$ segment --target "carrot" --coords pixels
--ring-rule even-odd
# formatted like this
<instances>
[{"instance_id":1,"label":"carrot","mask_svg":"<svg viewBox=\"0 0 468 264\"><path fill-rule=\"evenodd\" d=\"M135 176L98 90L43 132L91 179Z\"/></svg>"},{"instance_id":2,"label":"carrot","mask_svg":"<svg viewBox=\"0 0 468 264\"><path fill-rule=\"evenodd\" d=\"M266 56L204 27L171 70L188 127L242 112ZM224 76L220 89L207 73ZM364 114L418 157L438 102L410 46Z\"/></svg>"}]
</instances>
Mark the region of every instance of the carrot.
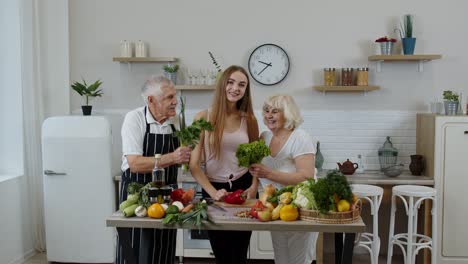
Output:
<instances>
[{"instance_id":1,"label":"carrot","mask_svg":"<svg viewBox=\"0 0 468 264\"><path fill-rule=\"evenodd\" d=\"M186 213L190 211L194 208L194 205L192 204L187 205L184 209L183 207L183 210L180 212L185 213Z\"/></svg>"}]
</instances>

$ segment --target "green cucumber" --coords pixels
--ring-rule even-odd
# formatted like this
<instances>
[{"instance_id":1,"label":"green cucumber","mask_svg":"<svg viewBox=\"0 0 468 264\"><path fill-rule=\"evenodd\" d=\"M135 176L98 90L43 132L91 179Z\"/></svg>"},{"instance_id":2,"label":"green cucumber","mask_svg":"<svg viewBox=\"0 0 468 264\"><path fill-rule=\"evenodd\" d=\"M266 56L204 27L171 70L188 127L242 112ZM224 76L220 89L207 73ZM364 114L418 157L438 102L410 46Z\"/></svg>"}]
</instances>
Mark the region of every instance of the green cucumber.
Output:
<instances>
[{"instance_id":1,"label":"green cucumber","mask_svg":"<svg viewBox=\"0 0 468 264\"><path fill-rule=\"evenodd\" d=\"M123 210L123 213L125 217L130 217L135 215L135 209L140 205L136 204L132 204L134 205L131 205L127 207Z\"/></svg>"},{"instance_id":2,"label":"green cucumber","mask_svg":"<svg viewBox=\"0 0 468 264\"><path fill-rule=\"evenodd\" d=\"M119 206L119 209L122 211L128 207L132 205L137 203L139 198L139 195L137 194L131 194L133 195L128 195L127 200L122 202Z\"/></svg>"}]
</instances>

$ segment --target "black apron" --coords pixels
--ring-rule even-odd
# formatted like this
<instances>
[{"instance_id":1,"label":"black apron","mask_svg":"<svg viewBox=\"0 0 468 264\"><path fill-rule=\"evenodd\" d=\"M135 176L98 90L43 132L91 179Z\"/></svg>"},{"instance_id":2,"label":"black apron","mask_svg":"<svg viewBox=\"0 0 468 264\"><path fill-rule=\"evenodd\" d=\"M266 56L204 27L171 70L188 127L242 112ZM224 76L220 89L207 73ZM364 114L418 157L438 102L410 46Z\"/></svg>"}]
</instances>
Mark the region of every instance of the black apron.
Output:
<instances>
[{"instance_id":1,"label":"black apron","mask_svg":"<svg viewBox=\"0 0 468 264\"><path fill-rule=\"evenodd\" d=\"M117 254L116 264L135 264L168 263L173 264L175 259L176 239L176 229L151 229L129 228L117 228L118 233ZM151 157L157 154L166 154L175 151L179 146L179 141L175 134L175 127L171 123L172 134L154 134L150 133L150 124L147 123L146 116L147 107L144 110L146 125L143 147L143 156L147 157ZM127 188L129 183L136 182L146 184L152 181L152 173L132 173L128 168L122 175L119 204L127 199ZM177 165L173 165L165 168L165 181L167 185L177 185Z\"/></svg>"}]
</instances>

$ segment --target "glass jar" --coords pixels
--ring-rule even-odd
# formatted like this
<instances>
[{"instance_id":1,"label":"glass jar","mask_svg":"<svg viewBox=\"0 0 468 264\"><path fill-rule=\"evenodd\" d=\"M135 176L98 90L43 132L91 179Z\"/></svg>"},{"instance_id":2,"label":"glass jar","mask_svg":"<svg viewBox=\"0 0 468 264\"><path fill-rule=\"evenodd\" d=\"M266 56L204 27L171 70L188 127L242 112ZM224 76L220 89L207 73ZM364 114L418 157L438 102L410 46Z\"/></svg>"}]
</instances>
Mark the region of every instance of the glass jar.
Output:
<instances>
[{"instance_id":1,"label":"glass jar","mask_svg":"<svg viewBox=\"0 0 468 264\"><path fill-rule=\"evenodd\" d=\"M336 75L335 68L324 68L324 85L327 86L331 86L335 85L336 81Z\"/></svg>"},{"instance_id":2,"label":"glass jar","mask_svg":"<svg viewBox=\"0 0 468 264\"><path fill-rule=\"evenodd\" d=\"M353 68L343 68L342 71L341 80L342 78L342 85L345 86L352 86L353 84Z\"/></svg>"},{"instance_id":3,"label":"glass jar","mask_svg":"<svg viewBox=\"0 0 468 264\"><path fill-rule=\"evenodd\" d=\"M358 68L357 71L357 85L360 86L367 86L368 84L368 68Z\"/></svg>"},{"instance_id":4,"label":"glass jar","mask_svg":"<svg viewBox=\"0 0 468 264\"><path fill-rule=\"evenodd\" d=\"M150 187L148 190L148 197L151 204L158 203L159 203L158 198L160 196L160 192L159 188L154 187ZM162 199L162 196L161 197Z\"/></svg>"},{"instance_id":5,"label":"glass jar","mask_svg":"<svg viewBox=\"0 0 468 264\"><path fill-rule=\"evenodd\" d=\"M162 197L163 203L170 204L171 200L171 196L172 188L168 186L165 186L161 188L160 191L162 195Z\"/></svg>"}]
</instances>

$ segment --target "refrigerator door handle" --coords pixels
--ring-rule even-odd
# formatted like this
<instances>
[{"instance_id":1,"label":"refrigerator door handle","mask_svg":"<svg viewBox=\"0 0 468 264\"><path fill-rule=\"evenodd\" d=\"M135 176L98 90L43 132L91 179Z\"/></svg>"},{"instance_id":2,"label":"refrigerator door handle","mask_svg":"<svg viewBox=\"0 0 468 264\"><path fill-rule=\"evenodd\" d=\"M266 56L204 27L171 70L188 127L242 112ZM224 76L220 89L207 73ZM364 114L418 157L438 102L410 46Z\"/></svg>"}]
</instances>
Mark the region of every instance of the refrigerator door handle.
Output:
<instances>
[{"instance_id":1,"label":"refrigerator door handle","mask_svg":"<svg viewBox=\"0 0 468 264\"><path fill-rule=\"evenodd\" d=\"M47 175L66 175L66 173L62 172L57 172L50 170L44 170L44 174Z\"/></svg>"}]
</instances>

